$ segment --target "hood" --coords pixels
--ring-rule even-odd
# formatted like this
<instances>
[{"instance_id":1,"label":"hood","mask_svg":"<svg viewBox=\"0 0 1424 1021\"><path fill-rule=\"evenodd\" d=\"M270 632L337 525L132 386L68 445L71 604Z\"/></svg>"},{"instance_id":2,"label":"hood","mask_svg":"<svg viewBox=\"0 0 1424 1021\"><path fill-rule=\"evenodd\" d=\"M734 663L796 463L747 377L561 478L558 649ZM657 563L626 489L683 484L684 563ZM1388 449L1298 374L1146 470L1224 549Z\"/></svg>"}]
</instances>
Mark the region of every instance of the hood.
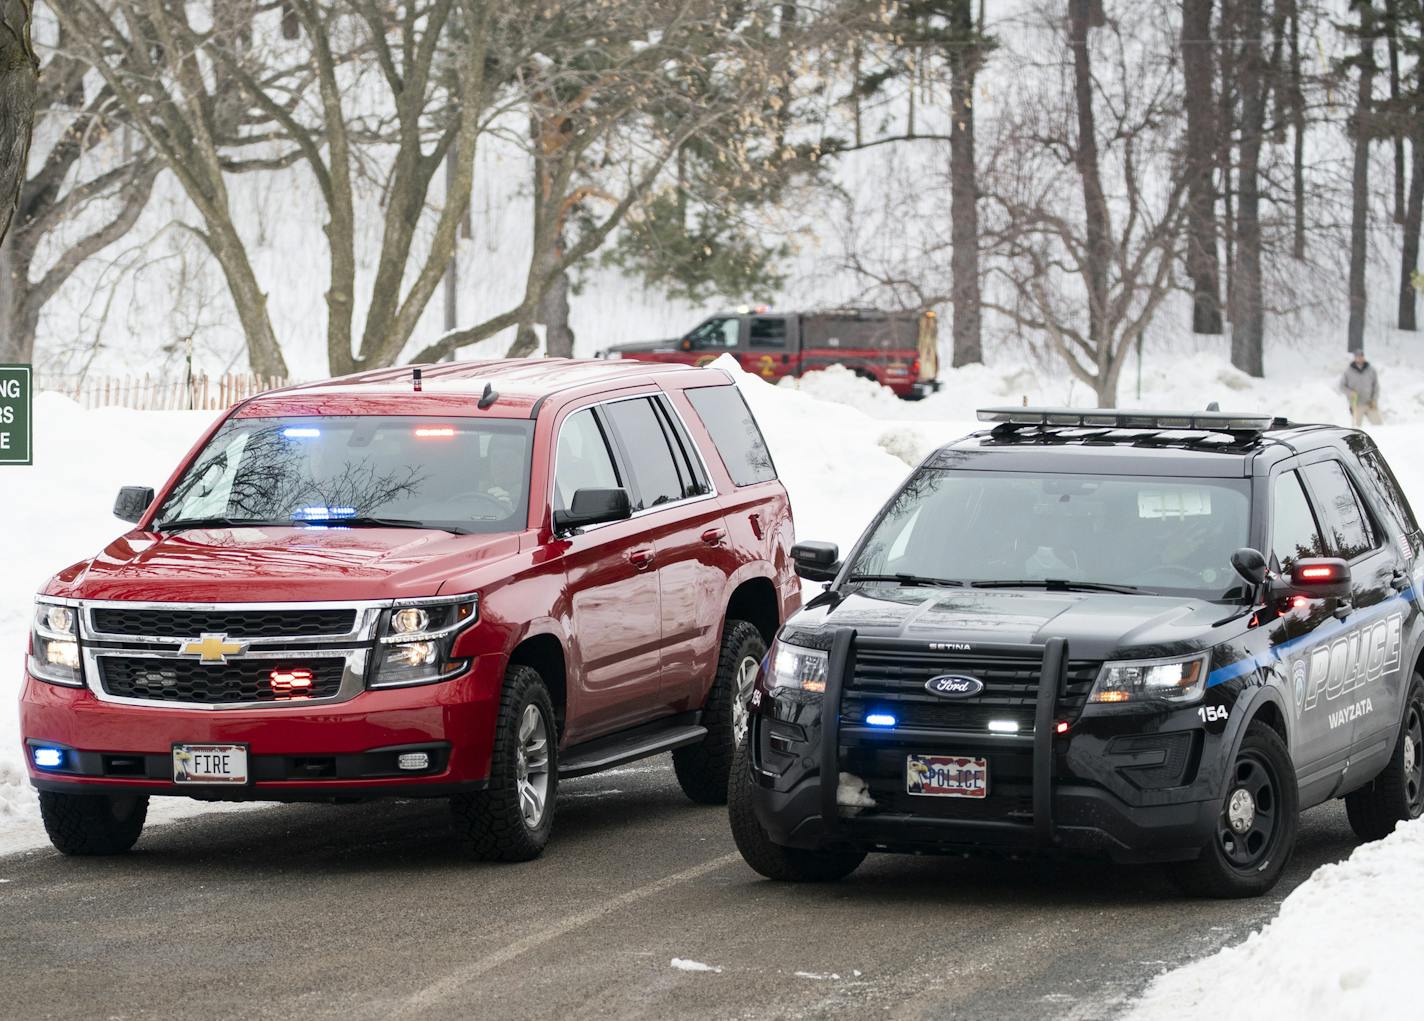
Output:
<instances>
[{"instance_id":1,"label":"hood","mask_svg":"<svg viewBox=\"0 0 1424 1021\"><path fill-rule=\"evenodd\" d=\"M1037 644L1058 636L1067 640L1072 659L1107 659L1125 652L1141 657L1186 654L1218 642L1213 623L1230 614L1223 605L1183 597L1109 593L1048 592L1029 589L958 590L876 587L853 590L837 603L812 604L787 623L789 628L829 629L850 627L867 636L975 643Z\"/></svg>"},{"instance_id":2,"label":"hood","mask_svg":"<svg viewBox=\"0 0 1424 1021\"><path fill-rule=\"evenodd\" d=\"M130 532L111 543L98 556L75 565L55 577L47 594L93 599L208 602L370 600L438 594L446 579L484 563L511 555L519 550L519 535L453 535L444 531L395 528L316 529L303 527L267 526L189 529L174 533Z\"/></svg>"}]
</instances>

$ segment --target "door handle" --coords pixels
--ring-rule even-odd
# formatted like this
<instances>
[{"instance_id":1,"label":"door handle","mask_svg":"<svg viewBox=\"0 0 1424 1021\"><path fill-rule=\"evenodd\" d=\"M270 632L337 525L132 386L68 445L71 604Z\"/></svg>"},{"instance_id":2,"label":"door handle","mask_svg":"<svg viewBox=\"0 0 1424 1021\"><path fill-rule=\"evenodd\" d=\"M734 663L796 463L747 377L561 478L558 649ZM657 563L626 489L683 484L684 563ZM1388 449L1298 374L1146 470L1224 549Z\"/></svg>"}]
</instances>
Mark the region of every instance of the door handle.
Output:
<instances>
[{"instance_id":1,"label":"door handle","mask_svg":"<svg viewBox=\"0 0 1424 1021\"><path fill-rule=\"evenodd\" d=\"M756 538L760 540L764 537L761 516L759 512L752 512L749 516L749 522Z\"/></svg>"},{"instance_id":2,"label":"door handle","mask_svg":"<svg viewBox=\"0 0 1424 1021\"><path fill-rule=\"evenodd\" d=\"M1408 587L1410 583L1410 579L1408 574L1403 568L1397 568L1391 573L1390 584L1397 591L1402 591Z\"/></svg>"},{"instance_id":3,"label":"door handle","mask_svg":"<svg viewBox=\"0 0 1424 1021\"><path fill-rule=\"evenodd\" d=\"M708 528L701 533L701 539L705 544L712 545L719 545L725 537L726 533L724 528L719 526Z\"/></svg>"},{"instance_id":4,"label":"door handle","mask_svg":"<svg viewBox=\"0 0 1424 1021\"><path fill-rule=\"evenodd\" d=\"M1347 600L1343 600L1338 602L1332 612L1333 616L1343 621L1354 609L1352 603Z\"/></svg>"},{"instance_id":5,"label":"door handle","mask_svg":"<svg viewBox=\"0 0 1424 1021\"><path fill-rule=\"evenodd\" d=\"M629 562L637 569L642 570L652 565L655 557L655 552L651 549L638 549L629 552L627 555Z\"/></svg>"}]
</instances>

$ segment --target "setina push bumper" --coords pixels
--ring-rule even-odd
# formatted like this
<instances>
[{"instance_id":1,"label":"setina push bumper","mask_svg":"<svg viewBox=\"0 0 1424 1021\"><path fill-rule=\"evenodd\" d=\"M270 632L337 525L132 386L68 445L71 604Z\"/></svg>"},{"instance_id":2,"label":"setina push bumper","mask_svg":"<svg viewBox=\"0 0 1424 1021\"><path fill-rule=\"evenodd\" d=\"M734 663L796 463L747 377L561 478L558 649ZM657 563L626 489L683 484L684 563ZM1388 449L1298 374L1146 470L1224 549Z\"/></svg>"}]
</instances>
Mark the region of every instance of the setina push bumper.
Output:
<instances>
[{"instance_id":1,"label":"setina push bumper","mask_svg":"<svg viewBox=\"0 0 1424 1021\"><path fill-rule=\"evenodd\" d=\"M1221 803L1201 766L1206 742L1221 742L1200 728L1194 707L1155 712L1084 714L1102 662L1072 660L1065 638L1031 645L937 642L861 636L847 627L819 636L826 659L823 690L770 684L773 650L753 696L749 730L753 812L773 844L810 850L850 849L928 853L990 852L1016 854L1059 850L1107 856L1119 862L1162 862L1195 858L1212 834ZM977 682L963 697L942 698L930 691L932 683L953 687L958 679Z\"/></svg>"}]
</instances>

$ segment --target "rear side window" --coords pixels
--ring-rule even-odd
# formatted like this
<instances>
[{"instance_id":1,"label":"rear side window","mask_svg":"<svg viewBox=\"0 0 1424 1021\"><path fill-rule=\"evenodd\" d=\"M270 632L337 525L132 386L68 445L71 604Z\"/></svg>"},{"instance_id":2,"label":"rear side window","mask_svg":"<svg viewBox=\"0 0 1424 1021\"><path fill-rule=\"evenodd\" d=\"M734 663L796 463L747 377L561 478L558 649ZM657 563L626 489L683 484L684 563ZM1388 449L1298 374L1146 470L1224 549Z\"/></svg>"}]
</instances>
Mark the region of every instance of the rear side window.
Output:
<instances>
[{"instance_id":1,"label":"rear side window","mask_svg":"<svg viewBox=\"0 0 1424 1021\"><path fill-rule=\"evenodd\" d=\"M785 317L755 317L749 323L749 346L755 348L765 348L780 349L786 346L787 325Z\"/></svg>"},{"instance_id":2,"label":"rear side window","mask_svg":"<svg viewBox=\"0 0 1424 1021\"><path fill-rule=\"evenodd\" d=\"M1419 531L1419 526L1409 503L1392 471L1382 455L1376 451L1368 451L1360 455L1359 462L1365 470L1377 493L1393 515L1402 532L1410 536Z\"/></svg>"},{"instance_id":3,"label":"rear side window","mask_svg":"<svg viewBox=\"0 0 1424 1021\"><path fill-rule=\"evenodd\" d=\"M689 497L707 494L712 491L701 461L679 418L667 402L666 397L658 397L656 401L656 406L674 452L674 460L682 480L684 497Z\"/></svg>"},{"instance_id":4,"label":"rear side window","mask_svg":"<svg viewBox=\"0 0 1424 1021\"><path fill-rule=\"evenodd\" d=\"M554 490L554 510L564 510L570 507L574 492L588 488L617 488L622 485L602 431L591 409L584 409L569 416L561 426L557 447Z\"/></svg>"},{"instance_id":5,"label":"rear side window","mask_svg":"<svg viewBox=\"0 0 1424 1021\"><path fill-rule=\"evenodd\" d=\"M1305 466L1303 472L1316 498L1316 505L1321 517L1321 526L1334 555L1349 560L1362 555L1375 548L1373 529L1341 464L1332 460Z\"/></svg>"},{"instance_id":6,"label":"rear side window","mask_svg":"<svg viewBox=\"0 0 1424 1021\"><path fill-rule=\"evenodd\" d=\"M777 479L777 473L760 430L736 385L686 390L686 395L710 434L732 480L738 487Z\"/></svg>"},{"instance_id":7,"label":"rear side window","mask_svg":"<svg viewBox=\"0 0 1424 1021\"><path fill-rule=\"evenodd\" d=\"M1272 502L1272 552L1281 569L1289 571L1298 559L1324 556L1324 546L1316 520L1296 472L1283 472L1274 483Z\"/></svg>"},{"instance_id":8,"label":"rear side window","mask_svg":"<svg viewBox=\"0 0 1424 1021\"><path fill-rule=\"evenodd\" d=\"M623 449L635 492L630 494L633 510L642 510L682 499L686 483L685 468L680 471L673 454L665 427L654 408L652 401L645 397L608 403L604 410Z\"/></svg>"}]
</instances>

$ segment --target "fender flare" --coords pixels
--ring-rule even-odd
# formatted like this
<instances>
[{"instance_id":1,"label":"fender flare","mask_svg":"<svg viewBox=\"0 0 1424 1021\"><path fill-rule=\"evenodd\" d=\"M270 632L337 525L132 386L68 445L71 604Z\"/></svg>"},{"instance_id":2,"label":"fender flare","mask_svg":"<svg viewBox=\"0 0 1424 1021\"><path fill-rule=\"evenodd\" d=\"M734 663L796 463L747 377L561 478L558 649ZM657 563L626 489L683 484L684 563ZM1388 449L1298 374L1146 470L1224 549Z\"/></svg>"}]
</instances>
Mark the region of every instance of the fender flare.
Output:
<instances>
[{"instance_id":1,"label":"fender flare","mask_svg":"<svg viewBox=\"0 0 1424 1021\"><path fill-rule=\"evenodd\" d=\"M1258 669L1257 676L1262 678L1260 684L1248 686L1242 691L1233 705L1227 728L1222 733L1223 742L1233 760L1238 753L1250 724L1258 717L1264 704L1273 705L1280 713L1285 725L1285 743L1293 763L1295 758L1295 743L1296 739L1294 706L1285 696L1277 684ZM1226 792L1222 789L1216 793L1223 798Z\"/></svg>"}]
</instances>

